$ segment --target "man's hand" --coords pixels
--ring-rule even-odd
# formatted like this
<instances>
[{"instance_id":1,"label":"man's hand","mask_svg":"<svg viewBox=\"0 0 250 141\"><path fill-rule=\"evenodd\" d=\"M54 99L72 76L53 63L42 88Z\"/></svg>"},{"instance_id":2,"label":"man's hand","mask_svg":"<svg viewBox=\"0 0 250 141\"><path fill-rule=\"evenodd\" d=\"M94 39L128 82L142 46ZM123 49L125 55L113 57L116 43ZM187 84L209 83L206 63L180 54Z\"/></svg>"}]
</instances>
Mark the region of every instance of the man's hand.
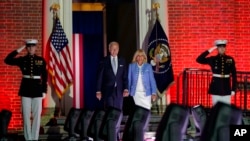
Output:
<instances>
[{"instance_id":1,"label":"man's hand","mask_svg":"<svg viewBox=\"0 0 250 141\"><path fill-rule=\"evenodd\" d=\"M43 93L43 95L42 99L44 99L46 97L46 93Z\"/></svg>"},{"instance_id":2,"label":"man's hand","mask_svg":"<svg viewBox=\"0 0 250 141\"><path fill-rule=\"evenodd\" d=\"M129 93L127 89L126 88L123 92L123 97L128 97L129 95Z\"/></svg>"},{"instance_id":3,"label":"man's hand","mask_svg":"<svg viewBox=\"0 0 250 141\"><path fill-rule=\"evenodd\" d=\"M207 51L210 53L216 49L217 49L217 46L215 46L211 48Z\"/></svg>"},{"instance_id":4,"label":"man's hand","mask_svg":"<svg viewBox=\"0 0 250 141\"><path fill-rule=\"evenodd\" d=\"M102 96L101 92L96 92L96 96L98 100L101 100Z\"/></svg>"}]
</instances>

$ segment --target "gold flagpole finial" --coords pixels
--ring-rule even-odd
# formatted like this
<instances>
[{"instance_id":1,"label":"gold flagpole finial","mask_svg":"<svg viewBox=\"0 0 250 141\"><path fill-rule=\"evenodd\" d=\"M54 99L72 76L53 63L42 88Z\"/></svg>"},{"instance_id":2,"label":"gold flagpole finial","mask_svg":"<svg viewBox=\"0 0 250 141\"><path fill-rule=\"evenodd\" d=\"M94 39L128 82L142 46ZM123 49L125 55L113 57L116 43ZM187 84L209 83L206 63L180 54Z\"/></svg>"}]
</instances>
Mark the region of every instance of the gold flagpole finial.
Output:
<instances>
[{"instance_id":1,"label":"gold flagpole finial","mask_svg":"<svg viewBox=\"0 0 250 141\"><path fill-rule=\"evenodd\" d=\"M53 6L50 7L50 10L57 11L60 9L60 5L55 3L51 5Z\"/></svg>"},{"instance_id":2,"label":"gold flagpole finial","mask_svg":"<svg viewBox=\"0 0 250 141\"><path fill-rule=\"evenodd\" d=\"M160 8L160 4L158 3L153 3L152 5L152 9L155 10L156 10L156 18L159 19L158 9Z\"/></svg>"},{"instance_id":3,"label":"gold flagpole finial","mask_svg":"<svg viewBox=\"0 0 250 141\"><path fill-rule=\"evenodd\" d=\"M60 5L56 3L52 4L52 6L50 7L50 11L53 11L54 18L58 17L57 16L57 14L60 8Z\"/></svg>"},{"instance_id":4,"label":"gold flagpole finial","mask_svg":"<svg viewBox=\"0 0 250 141\"><path fill-rule=\"evenodd\" d=\"M154 7L152 8L158 10L156 9L160 8L160 4L158 3L153 3L152 7Z\"/></svg>"}]
</instances>

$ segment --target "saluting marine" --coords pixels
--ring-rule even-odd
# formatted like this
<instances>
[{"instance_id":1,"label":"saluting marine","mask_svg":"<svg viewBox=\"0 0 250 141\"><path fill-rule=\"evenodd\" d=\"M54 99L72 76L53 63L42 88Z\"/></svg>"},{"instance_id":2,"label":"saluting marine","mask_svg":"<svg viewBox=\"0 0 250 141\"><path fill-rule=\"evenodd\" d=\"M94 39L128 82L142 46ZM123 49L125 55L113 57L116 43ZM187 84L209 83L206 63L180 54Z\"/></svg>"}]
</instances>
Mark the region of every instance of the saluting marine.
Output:
<instances>
[{"instance_id":1,"label":"saluting marine","mask_svg":"<svg viewBox=\"0 0 250 141\"><path fill-rule=\"evenodd\" d=\"M35 54L37 46L37 40L33 39L29 39L25 41L26 45L23 46L7 55L7 56L4 60L6 64L10 65L14 65L19 67L22 73L22 78L20 87L18 95L21 96L22 107L22 111L24 123L24 136L26 140L38 140L39 133L40 123L42 108L42 99L46 96L47 88L47 75L46 64L45 59ZM21 51L26 48L27 52L28 52L27 55L23 56L16 57ZM30 118L32 112L33 121L31 125Z\"/></svg>"},{"instance_id":2,"label":"saluting marine","mask_svg":"<svg viewBox=\"0 0 250 141\"><path fill-rule=\"evenodd\" d=\"M234 95L236 90L236 82L237 84L236 71L235 63L234 58L225 54L227 42L227 40L216 40L215 42L215 46L204 52L200 54L196 60L198 63L203 64L207 64L211 67L212 75L212 80L210 84L209 90L209 94L212 94L213 105L214 105L219 101L230 104L231 102L231 95ZM218 51L218 55L214 56L207 57L211 52L215 50L216 48Z\"/></svg>"}]
</instances>

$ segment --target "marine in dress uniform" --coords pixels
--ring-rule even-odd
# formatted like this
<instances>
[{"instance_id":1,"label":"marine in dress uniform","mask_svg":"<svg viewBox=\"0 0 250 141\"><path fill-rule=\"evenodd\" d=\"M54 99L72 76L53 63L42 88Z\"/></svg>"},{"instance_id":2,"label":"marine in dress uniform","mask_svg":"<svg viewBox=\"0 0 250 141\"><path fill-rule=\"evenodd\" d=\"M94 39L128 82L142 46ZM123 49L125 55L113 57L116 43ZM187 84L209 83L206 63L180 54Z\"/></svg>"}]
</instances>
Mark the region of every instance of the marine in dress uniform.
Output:
<instances>
[{"instance_id":1,"label":"marine in dress uniform","mask_svg":"<svg viewBox=\"0 0 250 141\"><path fill-rule=\"evenodd\" d=\"M39 136L40 123L42 108L42 99L46 96L47 88L47 75L46 64L45 59L35 54L36 49L37 41L36 39L29 39L25 41L26 45L23 46L7 55L7 56L4 60L6 64L11 65L18 66L20 69L22 73L22 78L18 95L21 96L22 110L24 125L24 136L26 140L38 140ZM25 47L28 53L25 56L15 57L22 51ZM30 120L31 114L32 113L33 118L32 123L32 125Z\"/></svg>"},{"instance_id":2,"label":"marine in dress uniform","mask_svg":"<svg viewBox=\"0 0 250 141\"><path fill-rule=\"evenodd\" d=\"M227 43L227 40L216 40L215 42L215 46L204 52L200 54L196 60L198 63L203 64L208 64L211 68L212 74L212 78L209 89L209 94L212 94L213 105L215 105L218 101L230 104L231 102L231 95L234 95L236 90L236 85L237 81L236 74L236 70L234 58L225 54L226 47ZM211 52L216 49L218 50L218 55L214 56L207 57Z\"/></svg>"}]
</instances>

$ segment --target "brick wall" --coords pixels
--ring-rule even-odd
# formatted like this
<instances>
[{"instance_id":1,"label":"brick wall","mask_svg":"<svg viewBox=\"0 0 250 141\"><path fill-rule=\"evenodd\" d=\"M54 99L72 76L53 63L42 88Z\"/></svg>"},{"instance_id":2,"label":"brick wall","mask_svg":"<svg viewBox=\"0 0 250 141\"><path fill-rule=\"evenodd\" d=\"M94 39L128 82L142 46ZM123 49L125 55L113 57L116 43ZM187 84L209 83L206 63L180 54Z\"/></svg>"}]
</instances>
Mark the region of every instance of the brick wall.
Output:
<instances>
[{"instance_id":1,"label":"brick wall","mask_svg":"<svg viewBox=\"0 0 250 141\"><path fill-rule=\"evenodd\" d=\"M41 46L42 32L42 1L36 0L0 0L0 43L1 41L0 48L0 69L1 67L0 76L0 110L5 109L11 110L13 114L10 124L9 129L14 130L22 130L22 121L20 103L20 99L18 95L18 91L21 78L21 74L19 68L11 66L6 65L3 61L7 54L12 51L25 44L21 41L24 39L31 38L35 38L39 40L39 47ZM41 48L39 48L37 54L40 55L41 53ZM25 54L25 50L22 54L23 55Z\"/></svg>"},{"instance_id":2,"label":"brick wall","mask_svg":"<svg viewBox=\"0 0 250 141\"><path fill-rule=\"evenodd\" d=\"M250 64L249 62L250 56L250 1L249 0L168 0L169 26L169 37L172 56L172 60L174 71L176 77L186 68L200 68L211 69L207 66L196 63L196 58L200 53L213 46L214 40L219 39L227 39L229 42L227 48L227 54L232 56L235 58L237 70L240 71L250 71ZM172 100L175 101L176 97L175 93L176 85L171 88L172 92ZM212 54L215 55L215 52Z\"/></svg>"}]
</instances>

